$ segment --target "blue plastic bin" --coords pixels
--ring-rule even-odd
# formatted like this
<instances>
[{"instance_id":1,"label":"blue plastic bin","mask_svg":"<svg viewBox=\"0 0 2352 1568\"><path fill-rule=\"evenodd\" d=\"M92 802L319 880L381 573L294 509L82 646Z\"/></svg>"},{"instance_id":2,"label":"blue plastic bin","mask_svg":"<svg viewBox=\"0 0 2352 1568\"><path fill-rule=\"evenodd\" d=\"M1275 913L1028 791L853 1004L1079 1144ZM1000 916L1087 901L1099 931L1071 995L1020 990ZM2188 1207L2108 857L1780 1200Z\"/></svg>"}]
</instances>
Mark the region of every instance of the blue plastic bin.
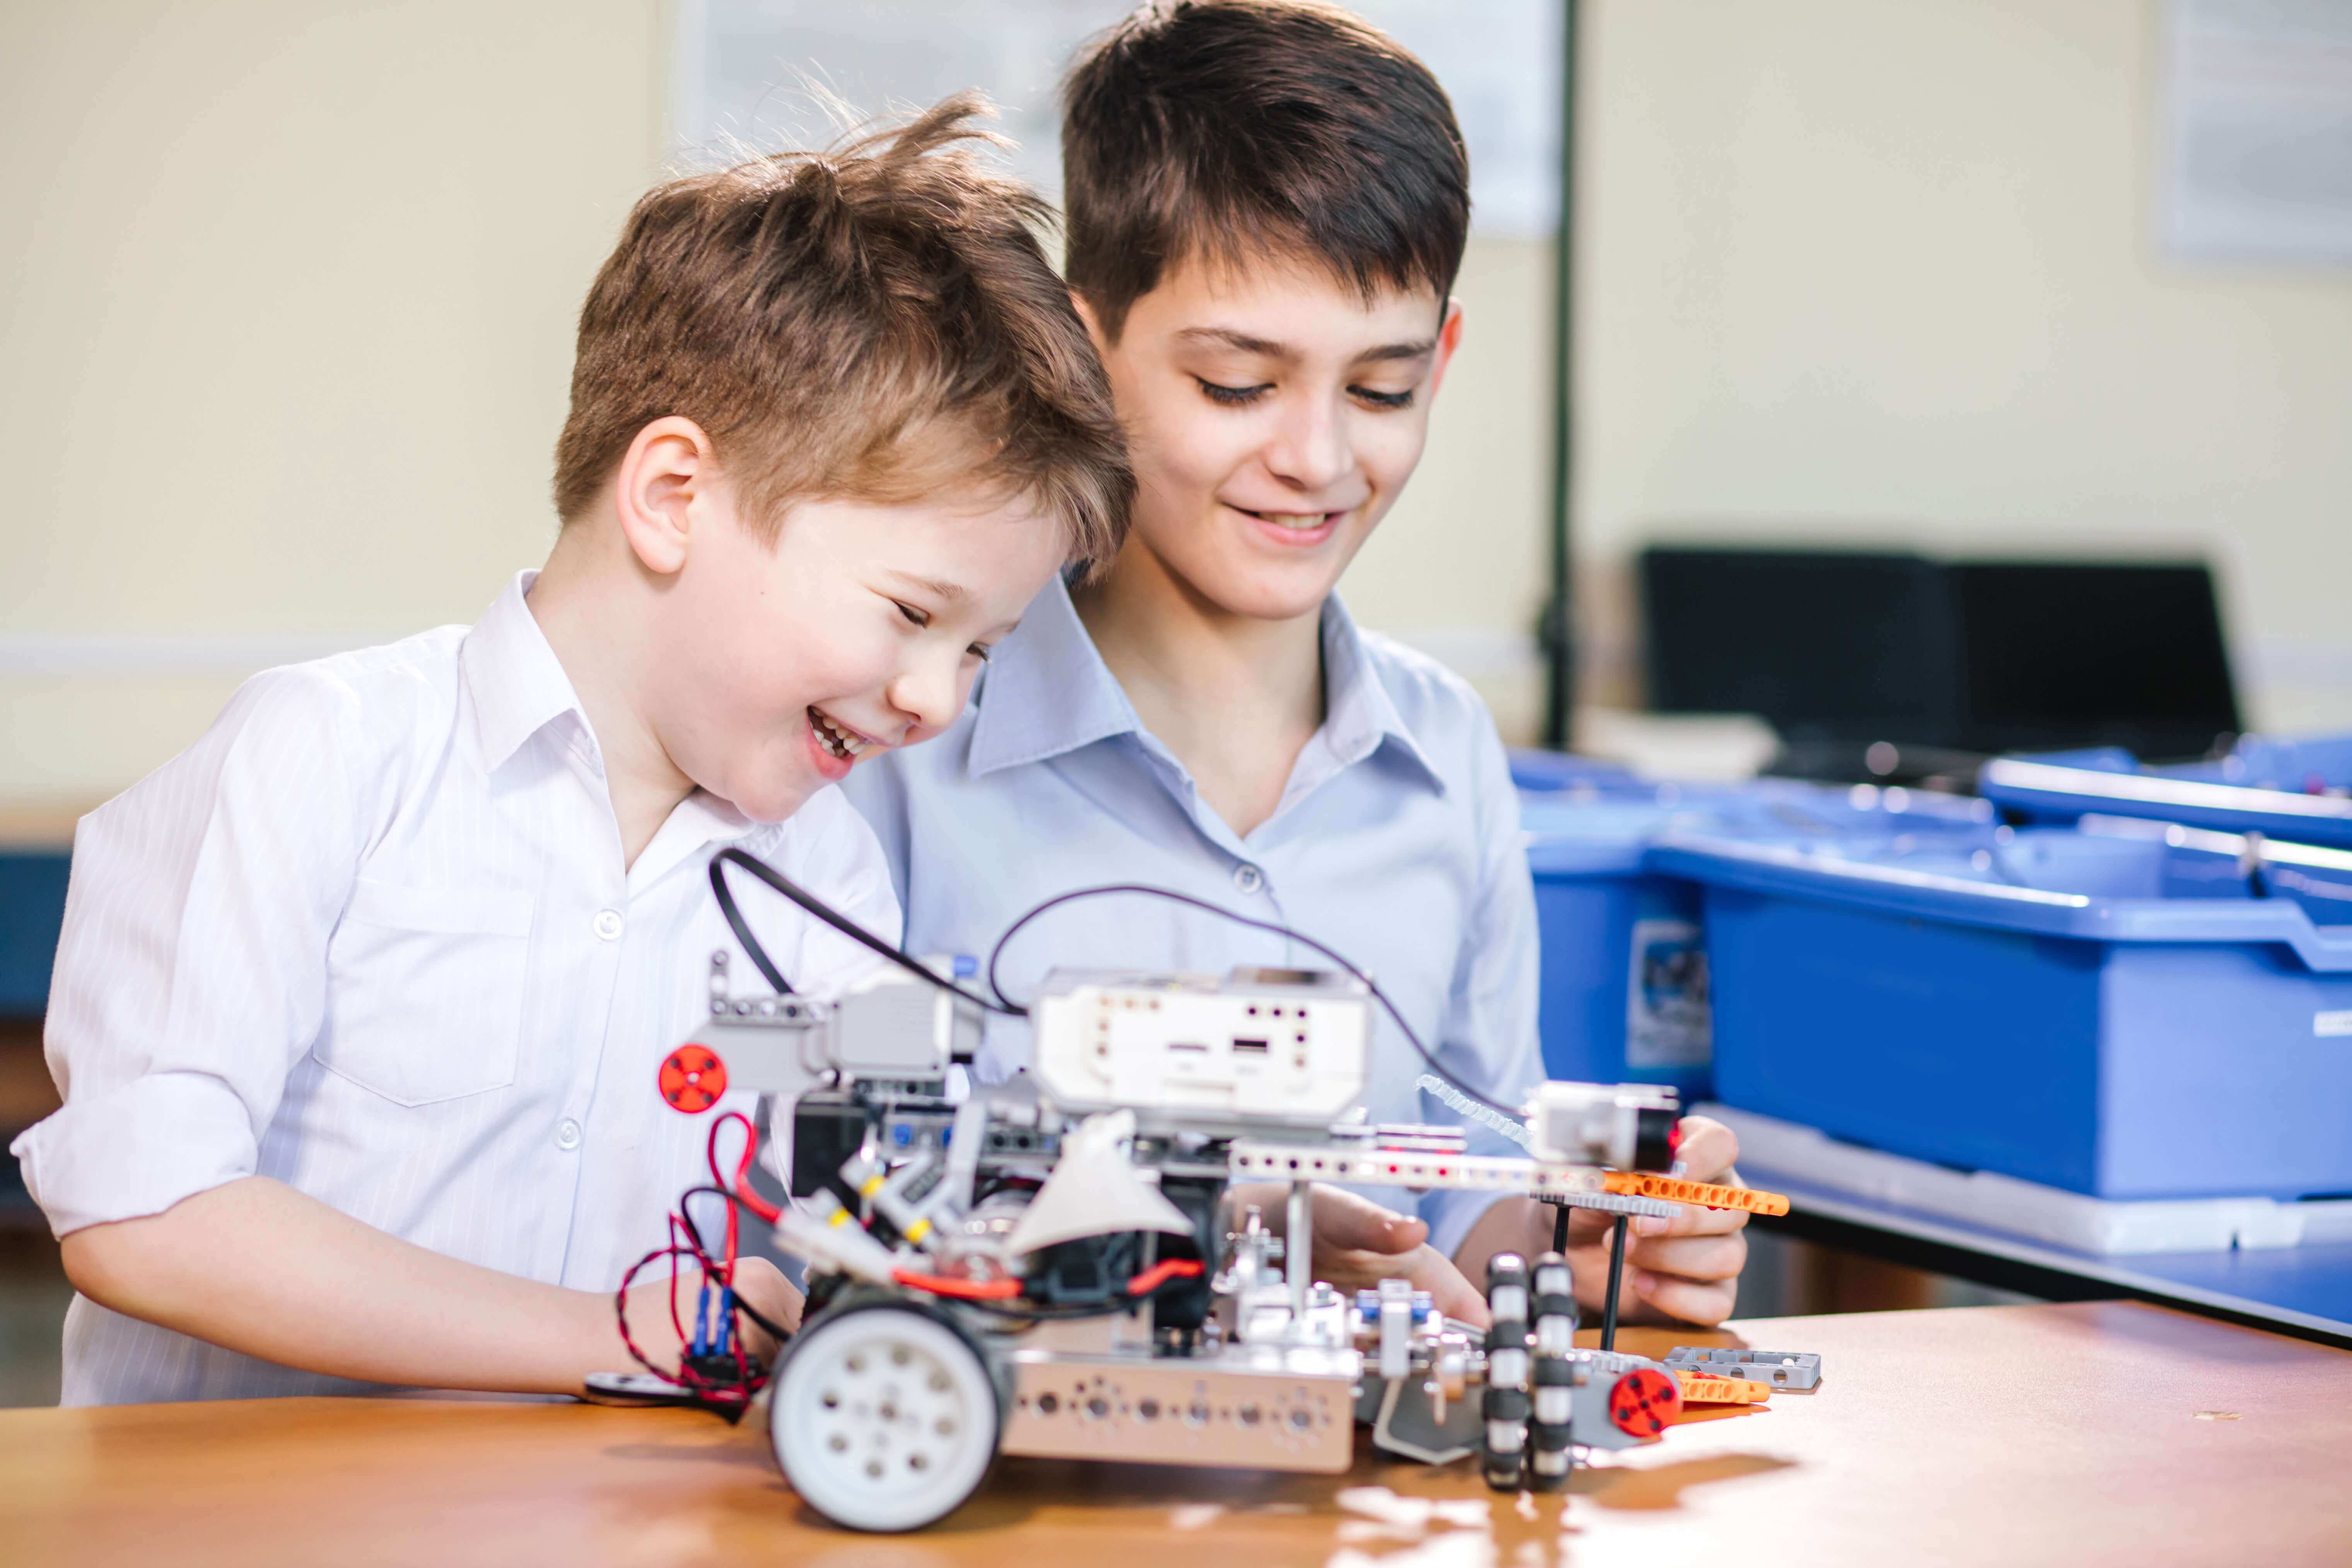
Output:
<instances>
[{"instance_id":1,"label":"blue plastic bin","mask_svg":"<svg viewBox=\"0 0 2352 1568\"><path fill-rule=\"evenodd\" d=\"M1644 871L1649 839L1675 814L1675 805L1622 798L1560 805L1522 796L1540 940L1539 1026L1546 1072L1556 1079L1604 1082L1637 1081L1672 1084L1690 1100L1709 1091L1711 1055L1706 973L1696 886Z\"/></svg>"},{"instance_id":2,"label":"blue plastic bin","mask_svg":"<svg viewBox=\"0 0 2352 1568\"><path fill-rule=\"evenodd\" d=\"M63 850L0 849L0 1016L37 1017L44 1012L62 921L69 867L69 855Z\"/></svg>"},{"instance_id":3,"label":"blue plastic bin","mask_svg":"<svg viewBox=\"0 0 2352 1568\"><path fill-rule=\"evenodd\" d=\"M1520 794L1541 942L1539 1025L1546 1071L1555 1078L1603 1082L1635 1081L1671 1084L1689 1100L1712 1090L1710 991L1699 889L1688 880L1657 872L1645 860L1650 841L1672 826L1736 826L1756 830L1842 834L1868 843L1908 843L1919 834L1979 829L1991 812L1986 804L1864 785L1849 790L1772 779L1737 784L1651 784L1624 773L1611 777L1591 773L1556 788Z\"/></svg>"},{"instance_id":4,"label":"blue plastic bin","mask_svg":"<svg viewBox=\"0 0 2352 1568\"><path fill-rule=\"evenodd\" d=\"M2294 741L2246 737L2228 756L2215 761L2164 766L2143 766L2127 752L2114 748L1996 759L1980 771L1979 788L1985 797L2033 822L2070 822L2090 814L2150 818L2230 832L2254 831L2294 842L2352 847L2352 735Z\"/></svg>"},{"instance_id":5,"label":"blue plastic bin","mask_svg":"<svg viewBox=\"0 0 2352 1568\"><path fill-rule=\"evenodd\" d=\"M1704 830L1675 830L1651 850L1651 868L1702 883L1713 998L1717 1093L1724 1101L1897 1153L2118 1200L2243 1194L2286 1198L2352 1193L2352 927L2315 923L2310 912L2352 896L2352 862L2309 866L2304 896L2256 898L2231 857L2161 829L2126 836L2032 827L1917 839L1906 849Z\"/></svg>"},{"instance_id":6,"label":"blue plastic bin","mask_svg":"<svg viewBox=\"0 0 2352 1568\"><path fill-rule=\"evenodd\" d=\"M1582 789L1632 791L1641 788L1641 782L1623 763L1536 748L1512 748L1507 754L1513 784L1523 792L1538 795Z\"/></svg>"}]
</instances>

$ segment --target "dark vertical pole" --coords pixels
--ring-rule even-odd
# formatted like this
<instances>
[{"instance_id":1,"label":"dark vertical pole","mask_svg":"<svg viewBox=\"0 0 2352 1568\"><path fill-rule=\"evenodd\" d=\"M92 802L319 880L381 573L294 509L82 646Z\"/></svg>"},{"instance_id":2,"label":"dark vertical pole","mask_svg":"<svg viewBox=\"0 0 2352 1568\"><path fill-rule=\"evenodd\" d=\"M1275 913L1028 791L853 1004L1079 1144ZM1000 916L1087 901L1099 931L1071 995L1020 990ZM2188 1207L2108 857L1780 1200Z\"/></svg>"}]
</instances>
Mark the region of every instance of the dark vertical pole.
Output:
<instances>
[{"instance_id":1,"label":"dark vertical pole","mask_svg":"<svg viewBox=\"0 0 2352 1568\"><path fill-rule=\"evenodd\" d=\"M1628 1218L1622 1214L1615 1216L1612 1229L1610 1265L1600 1347L1604 1352L1613 1351L1627 1235Z\"/></svg>"},{"instance_id":2,"label":"dark vertical pole","mask_svg":"<svg viewBox=\"0 0 2352 1568\"><path fill-rule=\"evenodd\" d=\"M1550 528L1550 595L1538 634L1549 661L1544 744L1567 751L1572 745L1576 668L1570 519L1572 476L1572 327L1579 0L1563 0L1558 234L1554 273L1553 398Z\"/></svg>"}]
</instances>

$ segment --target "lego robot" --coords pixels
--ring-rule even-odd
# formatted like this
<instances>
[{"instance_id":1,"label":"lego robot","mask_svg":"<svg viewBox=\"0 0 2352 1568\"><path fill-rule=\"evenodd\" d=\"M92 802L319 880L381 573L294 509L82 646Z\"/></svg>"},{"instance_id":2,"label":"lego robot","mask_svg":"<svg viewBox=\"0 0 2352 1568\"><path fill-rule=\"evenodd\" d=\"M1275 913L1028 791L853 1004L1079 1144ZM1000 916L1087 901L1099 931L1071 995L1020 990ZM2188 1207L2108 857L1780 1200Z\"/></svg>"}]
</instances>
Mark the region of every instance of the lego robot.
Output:
<instances>
[{"instance_id":1,"label":"lego robot","mask_svg":"<svg viewBox=\"0 0 2352 1568\"><path fill-rule=\"evenodd\" d=\"M1172 973L1055 972L1033 1006L1033 1067L1007 1084L950 1098L950 1068L978 1047L982 1003L948 965L880 973L831 1004L789 994L734 995L724 952L713 957L708 1019L663 1065L661 1091L682 1113L707 1114L728 1087L758 1093L747 1146L729 1180L712 1136L714 1184L729 1205L725 1264L681 1221L684 1242L654 1256L699 1258L712 1276L681 1371L592 1379L591 1396L695 1402L739 1417L763 1380L775 1458L795 1491L830 1521L865 1531L916 1531L961 1507L1001 1453L1334 1473L1348 1468L1360 1420L1384 1451L1438 1465L1474 1457L1493 1488L1559 1487L1582 1450L1621 1448L1654 1437L1678 1413L1684 1384L1661 1363L1574 1346L1575 1311L1564 1258L1497 1256L1486 1283L1491 1328L1451 1322L1402 1279L1349 1296L1311 1277L1312 1183L1472 1189L1609 1211L1624 1215L1676 1213L1669 1198L1773 1212L1784 1200L1673 1178L1675 1098L1654 1085L1540 1084L1517 1121L1484 1111L1528 1147L1524 1157L1469 1153L1460 1127L1371 1124L1362 1118L1373 996L1359 977L1322 971L1239 969L1222 978ZM738 1205L766 1220L778 1247L807 1262L807 1311L768 1375L742 1352L727 1281ZM1253 1191L1286 1211L1277 1235Z\"/></svg>"}]
</instances>

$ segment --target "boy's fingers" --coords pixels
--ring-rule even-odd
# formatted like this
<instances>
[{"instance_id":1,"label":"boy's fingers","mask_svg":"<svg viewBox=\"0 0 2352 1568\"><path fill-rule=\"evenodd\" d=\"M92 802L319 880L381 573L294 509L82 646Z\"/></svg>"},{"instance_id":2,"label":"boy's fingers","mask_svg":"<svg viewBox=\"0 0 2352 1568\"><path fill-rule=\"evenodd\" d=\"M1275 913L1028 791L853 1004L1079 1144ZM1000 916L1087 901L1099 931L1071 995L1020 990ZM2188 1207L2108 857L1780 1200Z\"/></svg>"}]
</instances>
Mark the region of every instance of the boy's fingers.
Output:
<instances>
[{"instance_id":1,"label":"boy's fingers","mask_svg":"<svg viewBox=\"0 0 2352 1568\"><path fill-rule=\"evenodd\" d=\"M1381 1279L1399 1278L1408 1280L1416 1289L1430 1291L1436 1310L1448 1317L1486 1325L1484 1300L1452 1262L1424 1245L1402 1255L1356 1250L1328 1251L1318 1247L1316 1257L1316 1276L1345 1293L1375 1287Z\"/></svg>"},{"instance_id":2,"label":"boy's fingers","mask_svg":"<svg viewBox=\"0 0 2352 1568\"><path fill-rule=\"evenodd\" d=\"M1352 1249L1394 1254L1408 1252L1426 1240L1426 1227L1421 1221L1398 1214L1348 1190L1316 1184L1313 1188L1315 1243L1318 1251ZM1278 1235L1286 1231L1288 1188L1277 1184L1250 1184L1232 1187L1229 1222L1238 1228L1242 1213L1250 1205L1259 1208L1264 1225Z\"/></svg>"},{"instance_id":3,"label":"boy's fingers","mask_svg":"<svg viewBox=\"0 0 2352 1568\"><path fill-rule=\"evenodd\" d=\"M1416 1255L1422 1260L1410 1275L1417 1289L1431 1290L1435 1309L1447 1318L1484 1329L1490 1320L1484 1296L1450 1259L1430 1247L1419 1248Z\"/></svg>"},{"instance_id":4,"label":"boy's fingers","mask_svg":"<svg viewBox=\"0 0 2352 1568\"><path fill-rule=\"evenodd\" d=\"M1745 1236L1736 1235L1675 1237L1643 1243L1628 1251L1628 1268L1643 1272L1679 1277L1698 1282L1736 1279L1744 1266L1747 1249Z\"/></svg>"},{"instance_id":5,"label":"boy's fingers","mask_svg":"<svg viewBox=\"0 0 2352 1568\"><path fill-rule=\"evenodd\" d=\"M1656 1237L1719 1235L1736 1232L1747 1226L1748 1216L1744 1211L1710 1209L1697 1205L1681 1205L1682 1213L1672 1218L1647 1215L1636 1217L1629 1228L1635 1238Z\"/></svg>"},{"instance_id":6,"label":"boy's fingers","mask_svg":"<svg viewBox=\"0 0 2352 1568\"><path fill-rule=\"evenodd\" d=\"M1394 1255L1411 1251L1426 1241L1427 1227L1422 1221L1397 1214L1357 1194L1318 1184L1313 1189L1313 1219L1318 1245Z\"/></svg>"},{"instance_id":7,"label":"boy's fingers","mask_svg":"<svg viewBox=\"0 0 2352 1568\"><path fill-rule=\"evenodd\" d=\"M1631 1275L1628 1283L1632 1293L1656 1312L1680 1321L1712 1327L1730 1317L1737 1294L1733 1283L1709 1284L1643 1271Z\"/></svg>"},{"instance_id":8,"label":"boy's fingers","mask_svg":"<svg viewBox=\"0 0 2352 1568\"><path fill-rule=\"evenodd\" d=\"M1737 1135L1727 1126L1707 1117L1696 1116L1684 1118L1679 1124L1680 1139L1676 1156L1685 1168L1684 1173L1688 1180L1705 1183L1723 1184L1731 1173L1738 1153Z\"/></svg>"}]
</instances>

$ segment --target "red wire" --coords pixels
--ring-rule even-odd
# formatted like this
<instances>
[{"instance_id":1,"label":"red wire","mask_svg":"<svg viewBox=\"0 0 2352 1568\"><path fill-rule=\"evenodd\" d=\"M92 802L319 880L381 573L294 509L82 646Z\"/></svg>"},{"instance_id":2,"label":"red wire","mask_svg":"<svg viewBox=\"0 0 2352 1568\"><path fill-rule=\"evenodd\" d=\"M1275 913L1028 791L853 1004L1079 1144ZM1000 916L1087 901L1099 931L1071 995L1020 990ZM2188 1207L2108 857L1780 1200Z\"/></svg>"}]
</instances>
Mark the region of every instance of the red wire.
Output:
<instances>
[{"instance_id":1,"label":"red wire","mask_svg":"<svg viewBox=\"0 0 2352 1568\"><path fill-rule=\"evenodd\" d=\"M1200 1260L1170 1258L1163 1260L1149 1269L1133 1277L1129 1282L1128 1290L1131 1296L1143 1296L1172 1278L1195 1278L1203 1272L1203 1265Z\"/></svg>"},{"instance_id":2,"label":"red wire","mask_svg":"<svg viewBox=\"0 0 2352 1568\"><path fill-rule=\"evenodd\" d=\"M988 1281L980 1281L919 1273L904 1268L893 1271L892 1279L897 1283L950 1298L978 1300L1004 1300L1018 1296L1024 1288L1020 1280L1008 1279Z\"/></svg>"}]
</instances>

